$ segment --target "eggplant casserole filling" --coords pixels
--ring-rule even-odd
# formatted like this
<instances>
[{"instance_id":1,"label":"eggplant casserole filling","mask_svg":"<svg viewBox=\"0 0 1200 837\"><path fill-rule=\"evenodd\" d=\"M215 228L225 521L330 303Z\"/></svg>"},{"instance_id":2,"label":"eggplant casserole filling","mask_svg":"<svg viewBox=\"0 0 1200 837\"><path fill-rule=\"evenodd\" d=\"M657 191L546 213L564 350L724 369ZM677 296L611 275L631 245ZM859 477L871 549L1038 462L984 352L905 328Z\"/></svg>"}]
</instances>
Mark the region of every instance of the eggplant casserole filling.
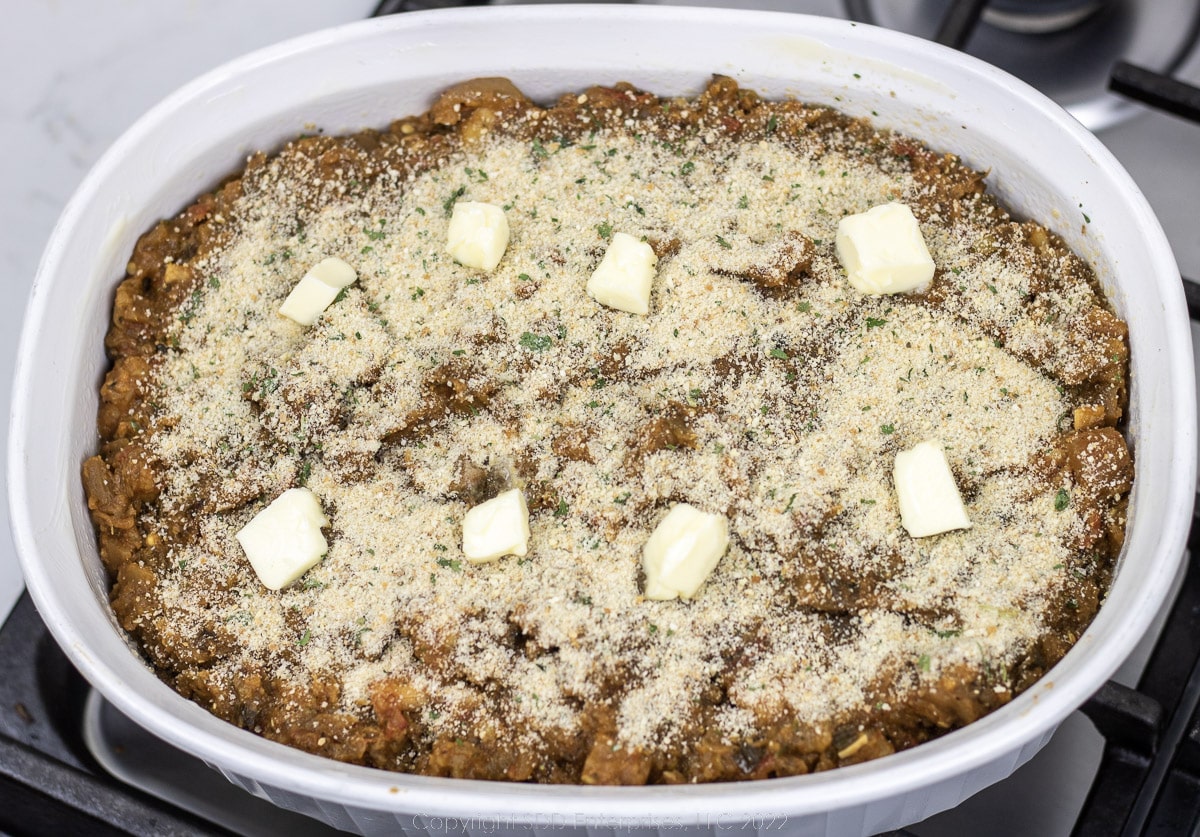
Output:
<instances>
[{"instance_id":1,"label":"eggplant casserole filling","mask_svg":"<svg viewBox=\"0 0 1200 837\"><path fill-rule=\"evenodd\" d=\"M426 114L345 137L301 136L140 237L116 295L98 418L101 451L82 466L116 616L166 683L221 718L273 740L338 760L428 775L564 783L630 784L720 781L801 774L878 758L966 724L1012 699L1062 657L1096 613L1121 544L1133 463L1117 426L1126 403L1127 329L1111 312L1090 269L1041 225L1012 219L959 160L825 107L765 100L718 76L697 99L659 98L626 85L592 88L543 109L502 79L478 79L447 90ZM868 296L850 285L835 246L839 219L891 201L911 206L936 267L931 282L912 292ZM235 535L286 489L311 490L327 519L328 553L294 583L274 592L257 577ZM642 547L670 509L685 503L728 522L728 550L690 601L649 596ZM913 538L902 525L893 470L896 454L929 439L941 443L971 527ZM647 315L601 305L584 288L618 233L649 244L658 260ZM515 487L528 502L529 550L480 565L463 554L465 512ZM502 208L512 239L494 271L465 267L447 254L447 230L456 202L484 202ZM279 315L280 305L307 270L335 256L358 274L310 327Z\"/></svg>"}]
</instances>

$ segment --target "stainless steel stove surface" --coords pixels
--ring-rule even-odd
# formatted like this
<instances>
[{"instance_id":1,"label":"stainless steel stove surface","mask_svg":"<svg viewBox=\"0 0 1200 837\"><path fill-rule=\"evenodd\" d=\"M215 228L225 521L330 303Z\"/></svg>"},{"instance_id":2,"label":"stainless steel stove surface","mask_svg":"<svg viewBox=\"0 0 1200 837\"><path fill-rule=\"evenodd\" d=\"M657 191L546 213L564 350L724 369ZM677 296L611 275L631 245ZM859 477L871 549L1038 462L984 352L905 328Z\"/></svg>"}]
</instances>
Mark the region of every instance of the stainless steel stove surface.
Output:
<instances>
[{"instance_id":1,"label":"stainless steel stove surface","mask_svg":"<svg viewBox=\"0 0 1200 837\"><path fill-rule=\"evenodd\" d=\"M0 167L0 260L11 304L0 307L0 392L8 393L24 301L52 224L88 167L136 117L177 86L232 56L303 32L369 16L378 0L264 0L251 4L228 0L166 4L149 0L94 0L86 4L43 1L8 5L0 38ZM1195 49L1200 3L1183 0L992 0L964 48L1038 85L1093 129L1129 170L1159 216L1185 276L1200 278L1200 126L1131 104L1105 92L1109 67L1120 58L1200 84L1200 50ZM205 766L155 741L94 696L71 701L71 718L39 717L37 709L20 701L20 688L55 691L73 675L55 652L25 600L0 636L0 672L15 670L17 654L29 658L21 673L0 679L3 696L18 695L0 708L0 731L21 742L13 749L0 737L0 800L28 745L77 771L104 771L149 793L150 820L120 814L129 803L102 793L78 803L106 810L109 823L94 833L187 833L224 829L243 834L331 833L313 820L281 812L238 791ZM1105 743L1087 718L1075 712L1033 762L955 809L908 829L915 835L1070 835L1093 780ZM693 5L736 5L843 17L850 15L928 37L934 36L952 2L948 0L694 0ZM0 621L8 614L21 591L20 573L7 534L0 536ZM1149 645L1123 668L1118 680L1132 686L1149 651ZM1156 834L1193 834L1200 823L1158 823ZM0 809L0 823L19 822L35 833L38 827ZM455 4L446 0L407 0L411 7ZM1195 657L1200 636L1193 631L1189 653ZM0 507L4 533L8 522L6 501ZM76 729L76 738L60 733L62 725ZM983 3L959 2L960 12Z\"/></svg>"},{"instance_id":2,"label":"stainless steel stove surface","mask_svg":"<svg viewBox=\"0 0 1200 837\"><path fill-rule=\"evenodd\" d=\"M1094 131L1109 127L1137 114L1137 106L1105 92L1113 62L1122 59L1159 72L1173 71L1192 51L1200 18L1200 6L1190 0L1174 0L1150 3L1113 0L995 0L983 7L981 24L970 29L963 47L967 52L1020 77L1068 109L1083 124ZM930 38L935 37L954 0L847 0L843 5L859 20Z\"/></svg>"}]
</instances>

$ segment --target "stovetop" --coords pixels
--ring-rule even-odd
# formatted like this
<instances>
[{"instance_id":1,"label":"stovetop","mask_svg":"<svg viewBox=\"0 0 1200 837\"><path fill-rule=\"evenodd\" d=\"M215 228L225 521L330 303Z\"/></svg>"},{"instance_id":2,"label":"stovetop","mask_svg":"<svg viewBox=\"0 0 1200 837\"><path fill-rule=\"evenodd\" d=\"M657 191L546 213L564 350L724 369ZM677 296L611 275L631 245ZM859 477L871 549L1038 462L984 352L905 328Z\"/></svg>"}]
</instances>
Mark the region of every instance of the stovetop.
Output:
<instances>
[{"instance_id":1,"label":"stovetop","mask_svg":"<svg viewBox=\"0 0 1200 837\"><path fill-rule=\"evenodd\" d=\"M23 302L54 221L89 166L136 117L180 84L235 55L304 32L368 16L379 0L271 0L165 4L151 0L92 0L88 4L44 1L9 6L0 34L0 180L0 263L13 304L0 307L0 393L9 392ZM7 833L170 834L216 833L316 835L331 831L306 817L284 813L231 787L215 772L150 737L94 696L58 650L22 591L3 496L0 505L0 621L9 616L0 633L0 828ZM1200 568L1187 575L1157 652L1148 641L1086 709L1069 717L1049 745L1025 767L957 808L908 829L919 837L1002 834L1060 835L1193 834L1200 830L1200 720L1192 714L1200 684ZM939 0L692 0L691 5L734 5L837 16L855 14L927 37L940 34L1042 86L1094 130L1131 173L1160 218L1184 275L1200 280L1200 126L1106 95L1108 53L1075 59L1066 52L1073 41L1092 42L1122 58L1200 84L1200 50L1192 49L1200 4L1191 0L1113 0L1082 29L1043 33L1030 42L1015 39L1005 15L1012 7L1079 8L1088 2L991 0L983 28L954 32L944 17L948 9L970 16L983 2ZM395 0L408 8L463 4L463 0Z\"/></svg>"}]
</instances>

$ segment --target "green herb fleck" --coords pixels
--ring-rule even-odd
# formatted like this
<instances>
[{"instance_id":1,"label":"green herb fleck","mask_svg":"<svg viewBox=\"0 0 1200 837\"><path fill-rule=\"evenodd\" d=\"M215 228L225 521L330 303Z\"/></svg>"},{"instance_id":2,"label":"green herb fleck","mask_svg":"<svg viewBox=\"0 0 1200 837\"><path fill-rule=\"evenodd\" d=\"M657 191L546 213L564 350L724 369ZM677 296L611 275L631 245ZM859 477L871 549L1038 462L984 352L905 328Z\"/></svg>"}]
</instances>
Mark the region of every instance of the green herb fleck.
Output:
<instances>
[{"instance_id":1,"label":"green herb fleck","mask_svg":"<svg viewBox=\"0 0 1200 837\"><path fill-rule=\"evenodd\" d=\"M453 208L458 199L464 195L466 191L466 185L457 187L443 203L444 215L449 218L452 214Z\"/></svg>"},{"instance_id":2,"label":"green herb fleck","mask_svg":"<svg viewBox=\"0 0 1200 837\"><path fill-rule=\"evenodd\" d=\"M774 358L783 359L788 359L789 356L785 350L780 348L773 348L769 351L769 355Z\"/></svg>"},{"instance_id":3,"label":"green herb fleck","mask_svg":"<svg viewBox=\"0 0 1200 837\"><path fill-rule=\"evenodd\" d=\"M311 634L310 630L306 629L298 640L298 644L301 648L305 646L310 642L311 638Z\"/></svg>"},{"instance_id":4,"label":"green herb fleck","mask_svg":"<svg viewBox=\"0 0 1200 837\"><path fill-rule=\"evenodd\" d=\"M1054 501L1054 506L1055 510L1060 512L1066 509L1070 502L1070 496L1065 488L1060 488L1056 494Z\"/></svg>"},{"instance_id":5,"label":"green herb fleck","mask_svg":"<svg viewBox=\"0 0 1200 837\"><path fill-rule=\"evenodd\" d=\"M772 114L769 118L766 125L766 129L768 133L773 133L777 130L778 124L778 120L776 115Z\"/></svg>"},{"instance_id":6,"label":"green herb fleck","mask_svg":"<svg viewBox=\"0 0 1200 837\"><path fill-rule=\"evenodd\" d=\"M686 161L680 168L680 173L686 176L693 172L695 168L695 163L691 161Z\"/></svg>"},{"instance_id":7,"label":"green herb fleck","mask_svg":"<svg viewBox=\"0 0 1200 837\"><path fill-rule=\"evenodd\" d=\"M716 239L717 243L724 249L732 249L732 245L721 236L717 234Z\"/></svg>"},{"instance_id":8,"label":"green herb fleck","mask_svg":"<svg viewBox=\"0 0 1200 837\"><path fill-rule=\"evenodd\" d=\"M436 559L437 566L448 568L455 572L460 572L462 568L461 565L461 561L457 559L451 559L443 557L440 557Z\"/></svg>"},{"instance_id":9,"label":"green herb fleck","mask_svg":"<svg viewBox=\"0 0 1200 837\"><path fill-rule=\"evenodd\" d=\"M923 654L918 658L917 667L922 671L929 672L931 665L931 661L929 655Z\"/></svg>"},{"instance_id":10,"label":"green herb fleck","mask_svg":"<svg viewBox=\"0 0 1200 837\"><path fill-rule=\"evenodd\" d=\"M186 308L177 318L186 325L196 316L198 308L202 299L201 290L197 289L192 292Z\"/></svg>"},{"instance_id":11,"label":"green herb fleck","mask_svg":"<svg viewBox=\"0 0 1200 837\"><path fill-rule=\"evenodd\" d=\"M565 517L568 513L569 507L565 500L560 499L553 513L554 517Z\"/></svg>"},{"instance_id":12,"label":"green herb fleck","mask_svg":"<svg viewBox=\"0 0 1200 837\"><path fill-rule=\"evenodd\" d=\"M550 348L553 342L552 338L548 336L539 335L529 332L523 332L519 341L520 346L531 351L535 351L539 352Z\"/></svg>"},{"instance_id":13,"label":"green herb fleck","mask_svg":"<svg viewBox=\"0 0 1200 837\"><path fill-rule=\"evenodd\" d=\"M606 221L596 225L596 229L600 237L606 240L610 240L613 233L613 227L611 223Z\"/></svg>"},{"instance_id":14,"label":"green herb fleck","mask_svg":"<svg viewBox=\"0 0 1200 837\"><path fill-rule=\"evenodd\" d=\"M737 205L738 209L748 209L748 196L743 194L739 199Z\"/></svg>"},{"instance_id":15,"label":"green herb fleck","mask_svg":"<svg viewBox=\"0 0 1200 837\"><path fill-rule=\"evenodd\" d=\"M880 427L881 432L886 435L894 434L895 429L893 424L885 424Z\"/></svg>"}]
</instances>

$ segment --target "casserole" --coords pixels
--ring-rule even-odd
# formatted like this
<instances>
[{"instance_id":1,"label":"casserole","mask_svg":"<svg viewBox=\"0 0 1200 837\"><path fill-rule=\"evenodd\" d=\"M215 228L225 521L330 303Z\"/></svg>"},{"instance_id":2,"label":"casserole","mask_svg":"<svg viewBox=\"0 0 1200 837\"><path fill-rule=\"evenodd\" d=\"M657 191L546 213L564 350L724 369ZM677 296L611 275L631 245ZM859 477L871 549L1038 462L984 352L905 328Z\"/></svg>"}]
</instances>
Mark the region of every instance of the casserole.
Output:
<instances>
[{"instance_id":1,"label":"casserole","mask_svg":"<svg viewBox=\"0 0 1200 837\"><path fill-rule=\"evenodd\" d=\"M15 390L11 465L16 535L30 588L51 629L81 669L117 706L166 739L195 752L246 788L344 827L365 830L414 824L413 815L497 817L518 822L609 821L616 811L625 823L697 822L715 828L759 816L803 817L808 829L868 833L920 819L1006 774L1043 744L1055 724L1109 675L1144 631L1178 567L1192 485L1193 421L1187 339L1175 266L1145 201L1100 145L1043 98L991 68L920 41L835 21L697 10L574 8L436 13L357 25L305 38L242 60L186 88L139 123L101 162L64 213L34 287ZM871 764L803 778L715 788L609 789L505 787L398 776L323 762L229 729L160 684L123 645L108 612L103 578L75 475L92 446L95 384L105 365L99 347L112 287L136 233L218 181L248 151L271 146L315 122L327 131L343 131L424 110L433 94L459 79L502 71L538 100L594 82L628 81L659 93L695 92L711 71L728 73L761 92L829 103L962 155L967 164L994 170L992 188L1008 206L1048 223L1093 264L1131 328L1134 384L1130 429L1139 467L1126 554L1109 602L1077 647L1050 676L998 713L932 744ZM571 39L581 29L588 32L586 45ZM523 45L538 34L538 52Z\"/></svg>"}]
</instances>

